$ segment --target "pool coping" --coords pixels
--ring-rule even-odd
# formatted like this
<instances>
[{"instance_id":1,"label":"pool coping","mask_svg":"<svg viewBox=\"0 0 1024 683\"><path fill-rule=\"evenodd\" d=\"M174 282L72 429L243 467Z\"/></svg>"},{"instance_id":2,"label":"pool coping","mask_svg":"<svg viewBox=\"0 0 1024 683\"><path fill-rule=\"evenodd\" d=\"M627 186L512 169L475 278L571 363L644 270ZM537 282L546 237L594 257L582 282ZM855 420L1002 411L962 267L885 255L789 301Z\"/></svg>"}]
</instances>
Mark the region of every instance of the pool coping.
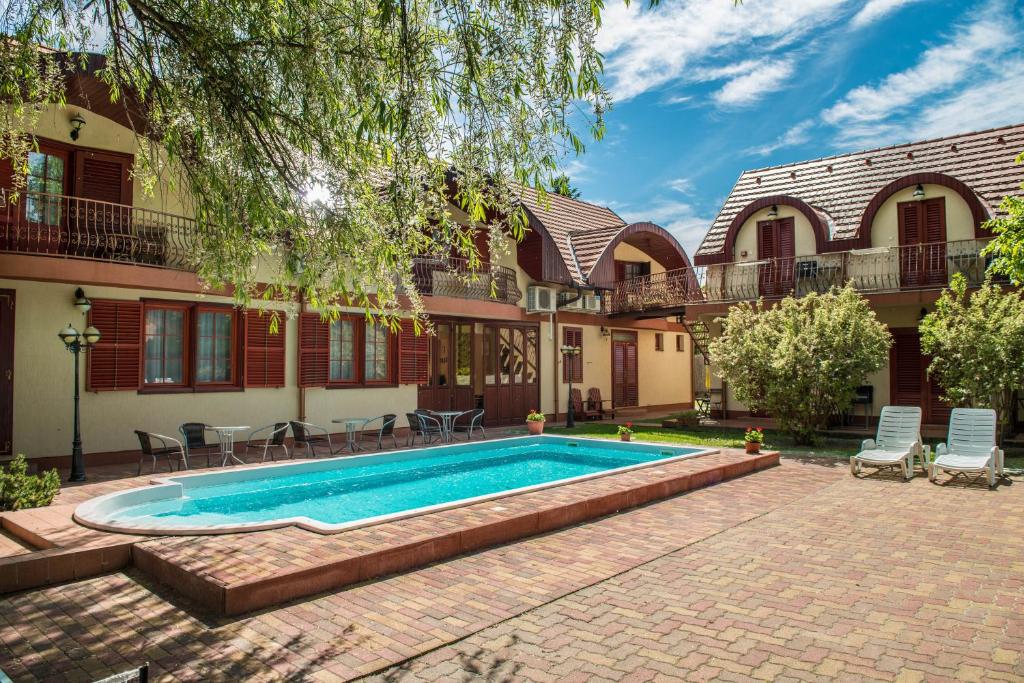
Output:
<instances>
[{"instance_id":1,"label":"pool coping","mask_svg":"<svg viewBox=\"0 0 1024 683\"><path fill-rule=\"evenodd\" d=\"M557 487L558 495L517 494L499 506L482 504L426 514L418 520L401 520L367 529L349 529L350 536L319 535L288 528L230 536L174 537L169 536L140 539L132 548L132 563L152 579L170 587L217 615L234 616L421 567L426 565L571 526L777 466L780 453L767 452L752 456L726 449L707 457L677 460L660 470L646 468ZM276 547L301 545L304 562L277 555Z\"/></svg>"},{"instance_id":2,"label":"pool coping","mask_svg":"<svg viewBox=\"0 0 1024 683\"><path fill-rule=\"evenodd\" d=\"M181 496L185 486L179 481L199 477L215 480L236 481L257 478L259 472L266 470L316 471L330 469L330 463L343 463L347 468L366 458L382 458L394 460L411 459L422 453L422 449L380 453L376 452L291 462L264 464L237 470L229 469L199 472L153 478L148 485L112 492L79 503L73 514L74 521L86 527L112 533L140 536L198 536L256 532L289 527L294 527L320 534L331 535L366 527L543 490L717 453L720 449L646 441L618 441L598 438L542 434L526 436L513 436L478 442L489 447L509 441L532 442L547 440L562 442L584 442L639 450L654 447L664 452L685 449L692 451L652 461L466 498L340 523L327 523L304 516L287 517L269 521L234 524L216 524L203 527L184 527L113 524L91 518L93 512L113 499L134 496L145 502ZM431 451L453 448L467 449L473 442L461 442L430 446Z\"/></svg>"}]
</instances>

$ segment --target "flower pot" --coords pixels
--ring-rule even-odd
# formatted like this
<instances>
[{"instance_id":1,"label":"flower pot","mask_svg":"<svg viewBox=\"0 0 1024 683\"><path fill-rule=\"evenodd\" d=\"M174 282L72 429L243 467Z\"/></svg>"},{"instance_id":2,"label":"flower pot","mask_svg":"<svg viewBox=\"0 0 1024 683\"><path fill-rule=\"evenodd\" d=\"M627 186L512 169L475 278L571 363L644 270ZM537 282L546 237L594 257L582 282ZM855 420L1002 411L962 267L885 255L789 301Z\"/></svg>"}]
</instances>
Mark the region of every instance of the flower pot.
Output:
<instances>
[{"instance_id":1,"label":"flower pot","mask_svg":"<svg viewBox=\"0 0 1024 683\"><path fill-rule=\"evenodd\" d=\"M756 454L760 452L761 442L745 441L745 450L747 454Z\"/></svg>"},{"instance_id":2,"label":"flower pot","mask_svg":"<svg viewBox=\"0 0 1024 683\"><path fill-rule=\"evenodd\" d=\"M544 426L545 422L537 420L529 421L528 419L527 424L530 435L539 435L543 433Z\"/></svg>"},{"instance_id":3,"label":"flower pot","mask_svg":"<svg viewBox=\"0 0 1024 683\"><path fill-rule=\"evenodd\" d=\"M625 442L629 442L631 439L631 434L629 433L623 433L625 434L620 434L620 440Z\"/></svg>"}]
</instances>

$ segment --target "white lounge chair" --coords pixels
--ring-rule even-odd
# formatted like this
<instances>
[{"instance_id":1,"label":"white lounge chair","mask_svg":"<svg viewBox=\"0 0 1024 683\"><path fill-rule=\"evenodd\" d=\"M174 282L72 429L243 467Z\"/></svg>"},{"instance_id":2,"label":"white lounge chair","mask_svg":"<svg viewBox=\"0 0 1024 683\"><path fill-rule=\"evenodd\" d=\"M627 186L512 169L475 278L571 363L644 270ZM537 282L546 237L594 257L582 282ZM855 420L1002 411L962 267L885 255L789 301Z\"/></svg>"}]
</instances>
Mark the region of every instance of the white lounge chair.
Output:
<instances>
[{"instance_id":1,"label":"white lounge chair","mask_svg":"<svg viewBox=\"0 0 1024 683\"><path fill-rule=\"evenodd\" d=\"M1002 476L1004 453L996 444L997 418L995 411L991 409L978 409L956 408L952 410L947 441L936 446L936 456L934 462L930 463L928 468L929 480L934 482L939 472L956 473L983 473L987 475L988 485L993 488L996 484L996 475Z\"/></svg>"},{"instance_id":2,"label":"white lounge chair","mask_svg":"<svg viewBox=\"0 0 1024 683\"><path fill-rule=\"evenodd\" d=\"M856 475L860 474L862 466L881 468L900 467L904 479L910 480L914 473L914 457L921 458L923 467L925 465L920 433L921 411L920 407L904 406L884 406L881 411L877 432L875 439L867 439L862 442L861 451L850 459L851 474Z\"/></svg>"}]
</instances>

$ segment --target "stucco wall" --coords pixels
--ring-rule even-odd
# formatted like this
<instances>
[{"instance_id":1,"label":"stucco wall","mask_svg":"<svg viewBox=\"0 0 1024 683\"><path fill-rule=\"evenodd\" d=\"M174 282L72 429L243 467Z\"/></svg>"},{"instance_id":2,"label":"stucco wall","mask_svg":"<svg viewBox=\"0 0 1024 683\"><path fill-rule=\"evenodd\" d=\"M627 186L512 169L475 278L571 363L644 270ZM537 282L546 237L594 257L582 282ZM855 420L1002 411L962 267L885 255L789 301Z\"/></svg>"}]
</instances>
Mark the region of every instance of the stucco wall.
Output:
<instances>
[{"instance_id":1,"label":"stucco wall","mask_svg":"<svg viewBox=\"0 0 1024 683\"><path fill-rule=\"evenodd\" d=\"M768 214L771 209L767 207L749 217L742 225L737 233L733 253L734 261L754 261L759 259L757 240L757 222L769 220ZM817 250L813 229L805 216L799 211L793 207L778 204L778 218L794 217L795 256L799 256L815 254Z\"/></svg>"},{"instance_id":2,"label":"stucco wall","mask_svg":"<svg viewBox=\"0 0 1024 683\"><path fill-rule=\"evenodd\" d=\"M945 197L946 241L974 240L974 222L970 207L957 192L943 185L923 185L926 198ZM916 186L911 186L899 191L885 201L875 215L871 228L871 243L873 247L892 246L899 246L898 225L898 203L912 201Z\"/></svg>"}]
</instances>

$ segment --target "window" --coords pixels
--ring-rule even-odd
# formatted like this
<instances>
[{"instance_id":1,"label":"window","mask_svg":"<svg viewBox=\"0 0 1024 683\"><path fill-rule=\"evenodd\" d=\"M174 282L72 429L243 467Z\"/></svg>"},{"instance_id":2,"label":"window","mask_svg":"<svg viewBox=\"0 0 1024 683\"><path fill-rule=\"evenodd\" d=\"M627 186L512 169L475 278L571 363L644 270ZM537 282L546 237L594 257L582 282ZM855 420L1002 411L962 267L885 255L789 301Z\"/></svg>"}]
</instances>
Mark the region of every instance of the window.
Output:
<instances>
[{"instance_id":1,"label":"window","mask_svg":"<svg viewBox=\"0 0 1024 683\"><path fill-rule=\"evenodd\" d=\"M663 333L655 333L655 351L664 351L664 341L663 337L664 337Z\"/></svg>"},{"instance_id":2,"label":"window","mask_svg":"<svg viewBox=\"0 0 1024 683\"><path fill-rule=\"evenodd\" d=\"M625 280L650 275L651 271L651 266L650 262L640 262L620 261L616 260L615 264L617 280Z\"/></svg>"},{"instance_id":3,"label":"window","mask_svg":"<svg viewBox=\"0 0 1024 683\"><path fill-rule=\"evenodd\" d=\"M28 164L28 175L26 181L27 196L25 202L26 217L28 221L54 225L59 224L61 220L61 200L57 197L51 197L46 195L64 195L65 158L57 154L40 151L29 153Z\"/></svg>"},{"instance_id":4,"label":"window","mask_svg":"<svg viewBox=\"0 0 1024 683\"><path fill-rule=\"evenodd\" d=\"M185 368L185 328L186 309L178 307L147 305L145 309L144 340L145 365L143 380L144 385L181 386L186 385Z\"/></svg>"},{"instance_id":5,"label":"window","mask_svg":"<svg viewBox=\"0 0 1024 683\"><path fill-rule=\"evenodd\" d=\"M234 349L236 343L234 329L234 314L232 310L218 309L197 309L196 384L231 384L234 380Z\"/></svg>"},{"instance_id":6,"label":"window","mask_svg":"<svg viewBox=\"0 0 1024 683\"><path fill-rule=\"evenodd\" d=\"M685 336L681 334L676 334L676 352L685 352Z\"/></svg>"},{"instance_id":7,"label":"window","mask_svg":"<svg viewBox=\"0 0 1024 683\"><path fill-rule=\"evenodd\" d=\"M563 345L580 348L580 352L574 355L563 355L563 383L571 382L582 383L583 379L583 359L582 328L572 327L565 327L563 330Z\"/></svg>"},{"instance_id":8,"label":"window","mask_svg":"<svg viewBox=\"0 0 1024 683\"><path fill-rule=\"evenodd\" d=\"M390 363L389 330L385 327L373 324L368 324L365 329L364 377L366 382L386 382L390 380Z\"/></svg>"},{"instance_id":9,"label":"window","mask_svg":"<svg viewBox=\"0 0 1024 683\"><path fill-rule=\"evenodd\" d=\"M341 319L332 322L330 326L329 349L329 382L358 382L356 360L356 321L351 319Z\"/></svg>"}]
</instances>

